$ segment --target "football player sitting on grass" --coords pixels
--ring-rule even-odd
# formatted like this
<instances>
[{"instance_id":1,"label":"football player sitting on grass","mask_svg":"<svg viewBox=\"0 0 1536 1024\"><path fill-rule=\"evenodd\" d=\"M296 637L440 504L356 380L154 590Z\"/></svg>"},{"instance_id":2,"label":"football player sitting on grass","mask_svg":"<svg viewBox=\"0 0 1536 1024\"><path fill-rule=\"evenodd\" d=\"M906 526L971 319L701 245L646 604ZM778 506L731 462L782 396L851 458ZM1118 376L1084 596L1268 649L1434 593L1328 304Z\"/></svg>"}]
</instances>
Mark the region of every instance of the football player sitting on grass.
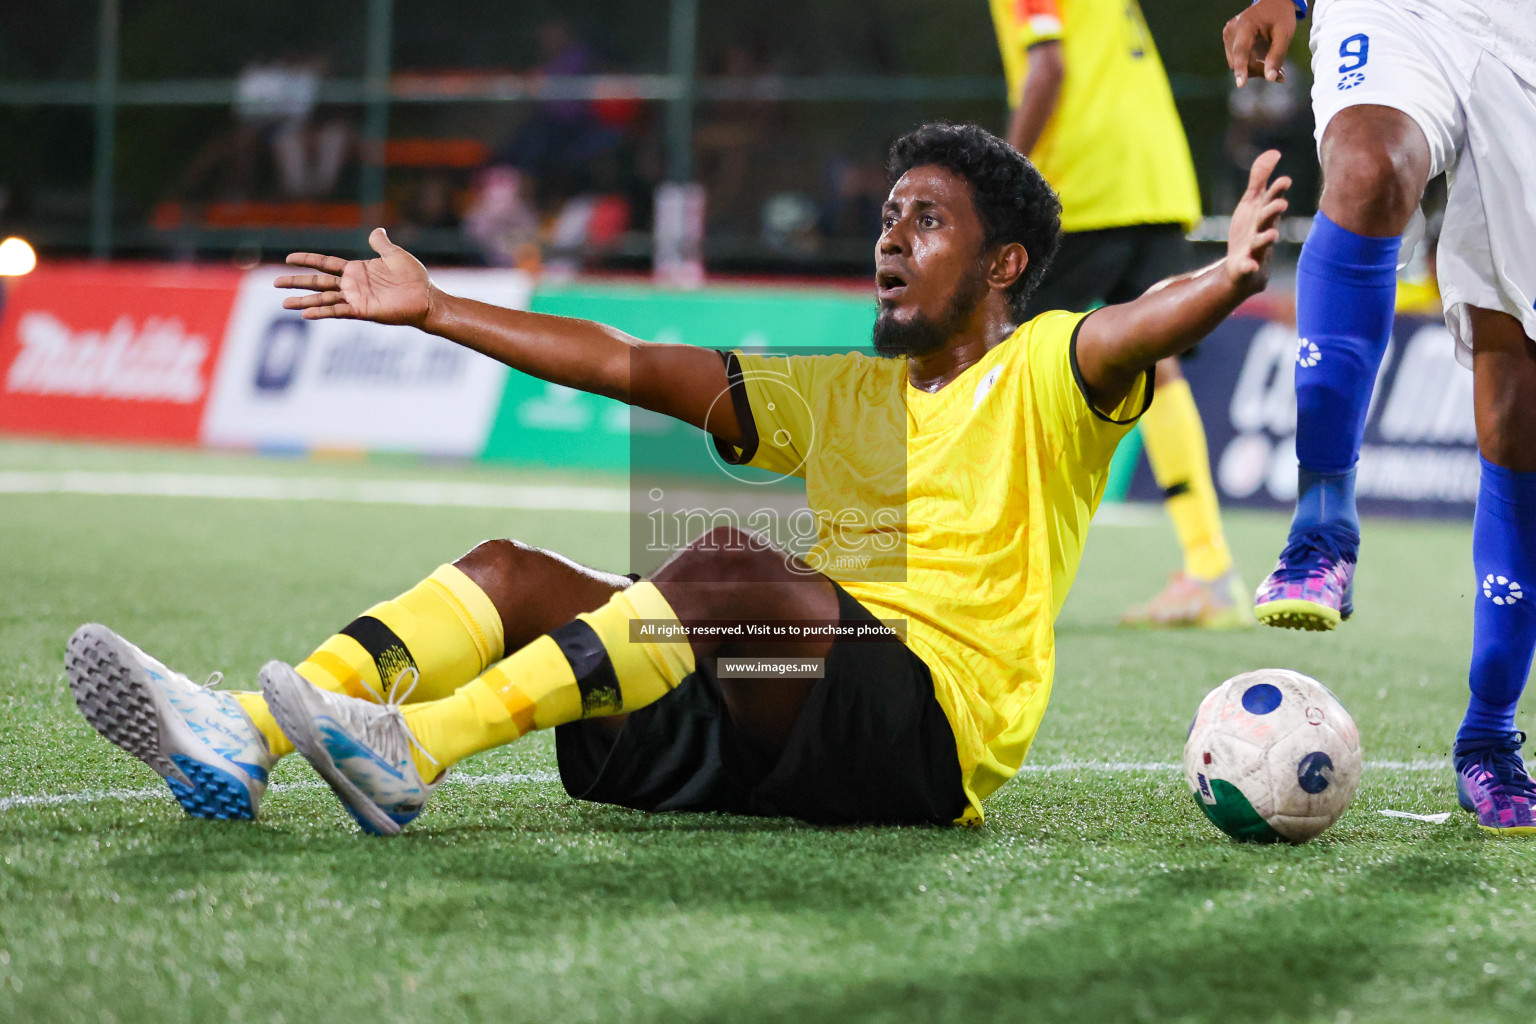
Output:
<instances>
[{"instance_id":1,"label":"football player sitting on grass","mask_svg":"<svg viewBox=\"0 0 1536 1024\"><path fill-rule=\"evenodd\" d=\"M1054 621L1073 579L1116 444L1153 400L1153 365L1192 346L1264 284L1289 179L1268 180L1279 154L1260 155L1233 216L1225 259L1163 282L1136 300L1084 314L1048 312L1022 324L1020 314L1058 246L1060 204L1026 158L977 126L928 125L900 138L890 150L891 188L876 249L875 354L773 357L639 341L603 324L499 308L442 293L418 261L376 229L370 261L297 253L277 286L307 292L283 302L310 319L341 317L410 326L444 337L537 377L675 417L706 431L726 461L802 477L821 532L806 557L794 557L735 527L717 527L678 551L647 580L599 571L511 540L490 540L349 623L295 667L275 660L262 668L260 693L200 688L100 625L84 625L69 641L66 668L76 700L92 726L158 771L194 816L254 817L273 762L297 749L323 776L366 832L394 835L417 816L446 772L465 757L553 727L562 782L573 797L649 810L721 811L838 823L979 823L984 799L1019 770L1046 708L1054 671ZM735 677L719 659L809 659L821 678Z\"/></svg>"}]
</instances>

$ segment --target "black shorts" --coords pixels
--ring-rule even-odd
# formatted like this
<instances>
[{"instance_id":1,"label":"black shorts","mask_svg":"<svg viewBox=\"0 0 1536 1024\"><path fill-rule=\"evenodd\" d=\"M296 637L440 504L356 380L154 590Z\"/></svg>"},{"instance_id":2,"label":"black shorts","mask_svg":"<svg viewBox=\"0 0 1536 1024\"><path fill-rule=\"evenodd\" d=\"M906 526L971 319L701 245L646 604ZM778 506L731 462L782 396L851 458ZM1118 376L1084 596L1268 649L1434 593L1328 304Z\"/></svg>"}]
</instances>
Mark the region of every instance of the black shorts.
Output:
<instances>
[{"instance_id":1,"label":"black shorts","mask_svg":"<svg viewBox=\"0 0 1536 1024\"><path fill-rule=\"evenodd\" d=\"M1131 301L1161 280L1193 269L1194 253L1181 224L1148 224L1064 233L1061 245L1038 291L1031 297L1026 319L1050 310L1085 311L1099 304L1113 304Z\"/></svg>"},{"instance_id":2,"label":"black shorts","mask_svg":"<svg viewBox=\"0 0 1536 1024\"><path fill-rule=\"evenodd\" d=\"M825 662L825 676L813 686L783 753L773 765L762 765L733 728L711 663L703 663L668 696L629 715L620 733L611 739L591 720L559 726L555 734L560 779L571 797L649 811L725 812L762 816L788 816L819 824L883 823L888 824L951 823L967 808L953 730L935 696L929 667L903 643L895 639L866 642L833 641ZM875 616L837 586L842 623L874 622Z\"/></svg>"}]
</instances>

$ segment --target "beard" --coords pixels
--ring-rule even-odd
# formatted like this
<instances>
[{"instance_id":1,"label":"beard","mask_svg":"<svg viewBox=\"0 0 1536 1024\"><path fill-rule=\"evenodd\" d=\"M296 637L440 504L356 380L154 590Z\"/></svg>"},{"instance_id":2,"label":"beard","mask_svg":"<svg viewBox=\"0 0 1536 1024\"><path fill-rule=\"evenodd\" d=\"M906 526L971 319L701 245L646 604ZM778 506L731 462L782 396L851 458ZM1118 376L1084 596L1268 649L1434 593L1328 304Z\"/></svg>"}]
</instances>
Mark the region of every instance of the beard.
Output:
<instances>
[{"instance_id":1,"label":"beard","mask_svg":"<svg viewBox=\"0 0 1536 1024\"><path fill-rule=\"evenodd\" d=\"M939 351L968 322L987 292L984 269L979 265L958 282L948 306L936 320L918 314L906 322L897 321L889 308L881 308L874 324L872 341L875 352L881 357L919 357Z\"/></svg>"}]
</instances>

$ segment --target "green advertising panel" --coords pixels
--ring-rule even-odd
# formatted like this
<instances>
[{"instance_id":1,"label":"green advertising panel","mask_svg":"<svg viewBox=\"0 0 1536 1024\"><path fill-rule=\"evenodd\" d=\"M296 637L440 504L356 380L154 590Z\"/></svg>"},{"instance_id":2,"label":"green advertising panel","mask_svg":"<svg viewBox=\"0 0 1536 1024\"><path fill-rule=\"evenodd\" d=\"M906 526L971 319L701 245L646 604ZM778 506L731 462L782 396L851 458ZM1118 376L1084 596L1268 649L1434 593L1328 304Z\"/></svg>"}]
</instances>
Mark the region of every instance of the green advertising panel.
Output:
<instances>
[{"instance_id":1,"label":"green advertising panel","mask_svg":"<svg viewBox=\"0 0 1536 1024\"><path fill-rule=\"evenodd\" d=\"M585 285L577 287L540 289L530 305L537 312L588 319L609 324L644 340L688 344L721 349L742 347L790 350L804 348L849 350L868 347L875 311L874 297L852 291L724 288L687 292L660 291L643 285ZM713 472L703 437L694 429L669 418L629 408L617 402L511 372L482 457L525 465L571 467L624 471L631 467L632 448L669 455L668 461L678 472Z\"/></svg>"}]
</instances>

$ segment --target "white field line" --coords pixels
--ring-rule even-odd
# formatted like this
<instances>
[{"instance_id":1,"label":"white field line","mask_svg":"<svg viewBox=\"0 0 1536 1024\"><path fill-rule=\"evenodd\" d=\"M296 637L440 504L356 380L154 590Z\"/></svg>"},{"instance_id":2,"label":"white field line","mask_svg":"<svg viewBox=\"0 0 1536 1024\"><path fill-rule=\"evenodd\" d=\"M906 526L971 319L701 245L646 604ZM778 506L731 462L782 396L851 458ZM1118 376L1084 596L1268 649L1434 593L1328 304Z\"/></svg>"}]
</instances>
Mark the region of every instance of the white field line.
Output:
<instances>
[{"instance_id":1,"label":"white field line","mask_svg":"<svg viewBox=\"0 0 1536 1024\"><path fill-rule=\"evenodd\" d=\"M494 484L436 481L145 472L45 471L0 471L0 494L72 494L334 502L550 511L629 512L631 495L625 488L523 484Z\"/></svg>"},{"instance_id":2,"label":"white field line","mask_svg":"<svg viewBox=\"0 0 1536 1024\"><path fill-rule=\"evenodd\" d=\"M626 513L631 510L630 494L625 488L526 484L497 484L349 478L152 472L55 471L0 471L0 494L66 494L329 502L546 511ZM1093 521L1105 527L1139 527L1160 525L1163 521L1162 509L1147 503L1106 503L1098 509Z\"/></svg>"},{"instance_id":3,"label":"white field line","mask_svg":"<svg viewBox=\"0 0 1536 1024\"><path fill-rule=\"evenodd\" d=\"M1019 773L1128 773L1132 772L1153 773L1183 770L1182 764L1173 762L1077 760L1045 763L1025 763ZM1450 760L1415 759L1411 760L1370 760L1363 763L1366 769L1385 771L1410 771L1419 772L1445 770L1450 771Z\"/></svg>"},{"instance_id":4,"label":"white field line","mask_svg":"<svg viewBox=\"0 0 1536 1024\"><path fill-rule=\"evenodd\" d=\"M60 794L19 795L0 798L0 812L21 808L48 807L116 801L127 802L170 800L171 796L164 787L138 789L87 790ZM1046 763L1024 764L1020 774L1135 773L1164 773L1182 771L1181 765L1171 762L1129 762L1083 760ZM532 784L547 784L559 781L558 772L540 771L527 773L502 773L482 775L456 774L443 782L445 787ZM1422 772L1449 770L1449 762L1445 760L1375 760L1364 763L1369 770ZM321 781L273 784L269 792L290 792L320 790L326 787Z\"/></svg>"},{"instance_id":5,"label":"white field line","mask_svg":"<svg viewBox=\"0 0 1536 1024\"><path fill-rule=\"evenodd\" d=\"M61 794L23 795L0 798L0 812L16 808L61 806L70 804L115 801L127 802L169 800L172 795L163 787L141 789L88 790ZM549 771L526 773L502 773L482 775L454 775L444 781L443 786L467 786L474 787L492 785L540 784L558 781L558 773ZM268 792L292 792L326 789L325 783L318 781L279 783L270 787Z\"/></svg>"}]
</instances>

